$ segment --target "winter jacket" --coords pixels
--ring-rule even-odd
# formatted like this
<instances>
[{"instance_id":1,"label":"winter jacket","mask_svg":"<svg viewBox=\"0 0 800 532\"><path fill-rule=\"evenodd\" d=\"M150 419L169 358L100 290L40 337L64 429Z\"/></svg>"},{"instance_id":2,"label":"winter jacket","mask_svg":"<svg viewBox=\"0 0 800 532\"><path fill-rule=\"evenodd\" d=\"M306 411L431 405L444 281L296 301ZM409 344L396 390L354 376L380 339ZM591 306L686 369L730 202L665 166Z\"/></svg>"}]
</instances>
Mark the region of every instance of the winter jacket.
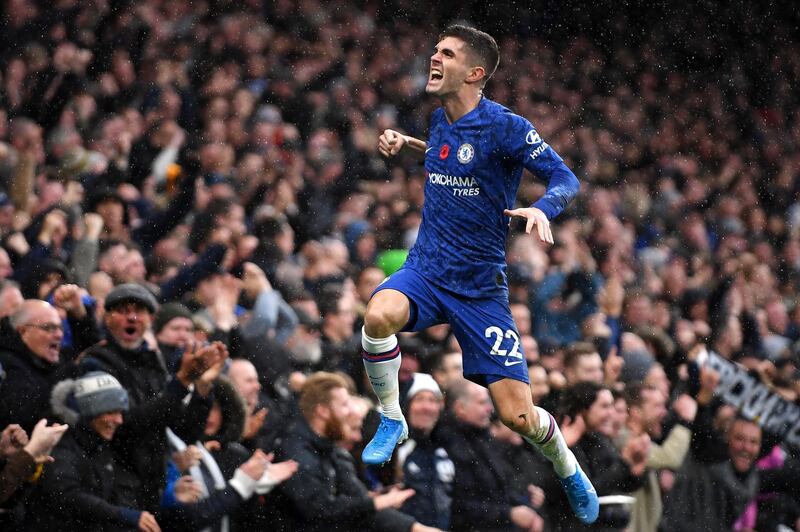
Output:
<instances>
[{"instance_id":1,"label":"winter jacket","mask_svg":"<svg viewBox=\"0 0 800 532\"><path fill-rule=\"evenodd\" d=\"M259 508L254 498L247 501L227 482L234 476L235 470L249 458L251 453L238 443L243 431L246 417L246 408L243 400L234 387L226 378L221 377L214 383L214 397L221 410L221 426L217 433L208 437L220 444L220 448L212 452L206 453L200 463L183 474L189 474L204 485L207 495L195 504L180 504L166 496L162 500L162 508L159 513L161 529L187 532L196 530L221 531L237 530L237 519L243 524L251 522L250 518ZM188 445L176 435L167 433L171 452L182 451ZM168 483L174 483L181 475L170 462L167 479ZM194 444L202 449L203 443L198 441Z\"/></svg>"},{"instance_id":2,"label":"winter jacket","mask_svg":"<svg viewBox=\"0 0 800 532\"><path fill-rule=\"evenodd\" d=\"M35 490L27 514L26 530L35 531L66 530L79 530L83 532L101 531L136 530L141 511L128 506L123 502L124 496L117 490L118 480L117 475L125 475L116 461L111 443L103 439L86 424L79 422L77 426L70 428L53 451L54 462L47 465Z\"/></svg>"},{"instance_id":3,"label":"winter jacket","mask_svg":"<svg viewBox=\"0 0 800 532\"><path fill-rule=\"evenodd\" d=\"M434 433L444 441L444 446L455 467L455 478L453 484L451 515L451 528L454 532L463 531L489 532L494 531L511 531L516 529L510 520L510 514L513 507L527 503L522 494L513 493L509 480L511 473L508 465L500 454L497 443L491 436L488 430L462 423L448 416Z\"/></svg>"},{"instance_id":4,"label":"winter jacket","mask_svg":"<svg viewBox=\"0 0 800 532\"><path fill-rule=\"evenodd\" d=\"M305 420L301 418L291 430L278 453L278 461L293 459L299 463L299 469L291 478L275 489L275 496L267 502L275 513L273 521L276 530L285 531L303 530L308 532L359 531L372 530L386 532L408 532L415 520L407 515L390 509L377 511L367 489L357 476L352 458L332 441L315 434Z\"/></svg>"},{"instance_id":5,"label":"winter jacket","mask_svg":"<svg viewBox=\"0 0 800 532\"><path fill-rule=\"evenodd\" d=\"M211 400L192 393L187 405L184 401L191 393L178 380L169 376L160 353L150 350L144 345L136 350L125 350L110 338L87 350L80 358L79 367L81 375L93 371L104 371L116 377L129 394L130 408L125 414L125 429L152 435L134 448L120 449L119 456L125 467L135 474L141 482L140 492L135 498L143 508L154 509L158 504L160 489L164 480L167 444L164 428L170 427L184 439L195 440L204 426L211 406Z\"/></svg>"},{"instance_id":6,"label":"winter jacket","mask_svg":"<svg viewBox=\"0 0 800 532\"><path fill-rule=\"evenodd\" d=\"M728 456L728 447L720 432L712 426L716 408L714 404L699 407L695 420L689 455L676 476L674 488L665 497L665 511L662 520L662 528L677 532L699 530L706 530L710 532L731 530L732 525L744 510L747 504L759 492L759 472L754 468L743 474L735 471Z\"/></svg>"},{"instance_id":7,"label":"winter jacket","mask_svg":"<svg viewBox=\"0 0 800 532\"><path fill-rule=\"evenodd\" d=\"M52 364L39 357L29 350L18 334L14 332L4 341L4 345L0 350L0 363L7 375L0 389L0 431L10 424L17 423L29 434L38 421L49 414L49 403L50 391L59 379L61 364Z\"/></svg>"},{"instance_id":8,"label":"winter jacket","mask_svg":"<svg viewBox=\"0 0 800 532\"><path fill-rule=\"evenodd\" d=\"M587 433L571 448L582 469L591 480L599 496L631 493L639 489L645 481L645 476L635 476L610 439L599 433ZM554 482L545 489L547 494L545 503L550 509L549 515L557 519L553 529L566 531L581 530L600 530L613 531L624 530L629 522L630 516L628 509L623 507L611 506L601 508L600 516L592 527L587 527L581 524L571 511L564 511L569 505L562 488Z\"/></svg>"},{"instance_id":9,"label":"winter jacket","mask_svg":"<svg viewBox=\"0 0 800 532\"><path fill-rule=\"evenodd\" d=\"M415 489L415 495L404 503L401 509L404 513L412 516L420 523L446 530L450 527L450 513L455 467L447 452L436 439L432 439L430 435L412 431L410 438L397 449L398 466L402 469L402 480L405 487Z\"/></svg>"},{"instance_id":10,"label":"winter jacket","mask_svg":"<svg viewBox=\"0 0 800 532\"><path fill-rule=\"evenodd\" d=\"M690 455L677 475L674 487L667 496L665 513L662 522L663 529L677 532L702 530L712 532L729 531L735 521L741 514L749 501L753 499L759 491L759 473L754 467L744 475L736 472L729 460L712 464L697 461L696 457Z\"/></svg>"}]
</instances>

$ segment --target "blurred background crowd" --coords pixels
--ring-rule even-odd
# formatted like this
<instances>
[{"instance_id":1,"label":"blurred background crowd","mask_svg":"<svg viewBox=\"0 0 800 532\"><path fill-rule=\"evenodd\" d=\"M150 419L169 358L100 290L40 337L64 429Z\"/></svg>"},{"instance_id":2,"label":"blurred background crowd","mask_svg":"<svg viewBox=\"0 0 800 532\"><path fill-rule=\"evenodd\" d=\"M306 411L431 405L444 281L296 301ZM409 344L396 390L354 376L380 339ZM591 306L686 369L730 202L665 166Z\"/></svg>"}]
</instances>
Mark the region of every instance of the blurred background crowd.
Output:
<instances>
[{"instance_id":1,"label":"blurred background crowd","mask_svg":"<svg viewBox=\"0 0 800 532\"><path fill-rule=\"evenodd\" d=\"M579 530L549 465L497 420L486 390L461 378L461 351L445 324L402 339L401 387L411 435L387 468L365 468L359 461L362 440L373 432L377 415L359 357L361 317L374 287L400 266L420 224L426 171L412 159L386 162L377 153L377 137L388 127L425 139L428 117L437 104L423 93L437 31L453 20L465 20L496 36L502 61L485 94L531 120L582 181L580 196L554 224L555 246L544 246L513 223L508 242L509 295L537 403L551 411L600 495L632 495L633 502L605 505L594 530L800 530L797 449L742 416L715 393L721 376L703 365L704 348L740 365L787 405L800 400L800 149L800 18L791 2L659 3L633 8L618 2L465 2L459 7L370 0L141 0L5 0L0 31L0 527L4 530L237 530L259 526L270 530ZM526 206L543 193L544 184L527 174L517 197Z\"/></svg>"}]
</instances>

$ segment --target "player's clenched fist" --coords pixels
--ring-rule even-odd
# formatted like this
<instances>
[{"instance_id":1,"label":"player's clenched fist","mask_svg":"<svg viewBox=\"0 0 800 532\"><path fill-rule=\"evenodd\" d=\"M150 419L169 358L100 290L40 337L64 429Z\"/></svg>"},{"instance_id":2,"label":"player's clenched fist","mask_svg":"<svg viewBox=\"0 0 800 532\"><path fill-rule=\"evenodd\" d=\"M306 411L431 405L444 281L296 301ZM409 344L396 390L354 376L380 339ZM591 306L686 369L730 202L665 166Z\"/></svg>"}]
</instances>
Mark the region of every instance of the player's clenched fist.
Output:
<instances>
[{"instance_id":1,"label":"player's clenched fist","mask_svg":"<svg viewBox=\"0 0 800 532\"><path fill-rule=\"evenodd\" d=\"M386 157L394 156L398 154L406 143L407 141L405 135L387 128L379 138L378 149L381 154Z\"/></svg>"}]
</instances>

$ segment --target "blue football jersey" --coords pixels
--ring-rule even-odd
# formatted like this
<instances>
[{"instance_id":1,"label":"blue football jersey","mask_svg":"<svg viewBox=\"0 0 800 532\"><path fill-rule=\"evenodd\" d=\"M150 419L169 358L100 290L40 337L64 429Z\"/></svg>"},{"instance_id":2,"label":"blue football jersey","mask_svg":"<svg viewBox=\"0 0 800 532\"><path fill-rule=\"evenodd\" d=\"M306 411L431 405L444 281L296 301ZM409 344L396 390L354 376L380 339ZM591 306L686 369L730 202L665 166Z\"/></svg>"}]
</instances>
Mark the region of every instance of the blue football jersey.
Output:
<instances>
[{"instance_id":1,"label":"blue football jersey","mask_svg":"<svg viewBox=\"0 0 800 532\"><path fill-rule=\"evenodd\" d=\"M443 288L467 297L489 297L507 293L505 253L505 244L510 218L503 214L504 209L513 209L524 166L547 184L547 193L533 205L543 211L549 220L558 215L578 192L579 182L557 153L543 140L530 122L487 98L482 98L477 107L453 123L448 122L443 108L438 108L432 116L425 160L427 176L421 226L416 243L410 251L406 264Z\"/></svg>"}]
</instances>

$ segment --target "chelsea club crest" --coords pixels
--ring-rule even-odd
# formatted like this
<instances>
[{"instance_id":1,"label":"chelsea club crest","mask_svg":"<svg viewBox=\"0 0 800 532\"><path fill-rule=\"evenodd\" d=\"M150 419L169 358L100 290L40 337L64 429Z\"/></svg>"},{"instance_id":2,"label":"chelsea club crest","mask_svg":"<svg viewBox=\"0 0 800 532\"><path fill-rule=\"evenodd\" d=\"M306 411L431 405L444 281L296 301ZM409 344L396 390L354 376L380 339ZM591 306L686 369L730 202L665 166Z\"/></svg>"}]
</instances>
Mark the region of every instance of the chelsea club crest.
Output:
<instances>
[{"instance_id":1,"label":"chelsea club crest","mask_svg":"<svg viewBox=\"0 0 800 532\"><path fill-rule=\"evenodd\" d=\"M457 158L460 163L465 164L469 162L473 159L474 155L474 149L472 145L468 143L463 143L458 149L457 154Z\"/></svg>"}]
</instances>

